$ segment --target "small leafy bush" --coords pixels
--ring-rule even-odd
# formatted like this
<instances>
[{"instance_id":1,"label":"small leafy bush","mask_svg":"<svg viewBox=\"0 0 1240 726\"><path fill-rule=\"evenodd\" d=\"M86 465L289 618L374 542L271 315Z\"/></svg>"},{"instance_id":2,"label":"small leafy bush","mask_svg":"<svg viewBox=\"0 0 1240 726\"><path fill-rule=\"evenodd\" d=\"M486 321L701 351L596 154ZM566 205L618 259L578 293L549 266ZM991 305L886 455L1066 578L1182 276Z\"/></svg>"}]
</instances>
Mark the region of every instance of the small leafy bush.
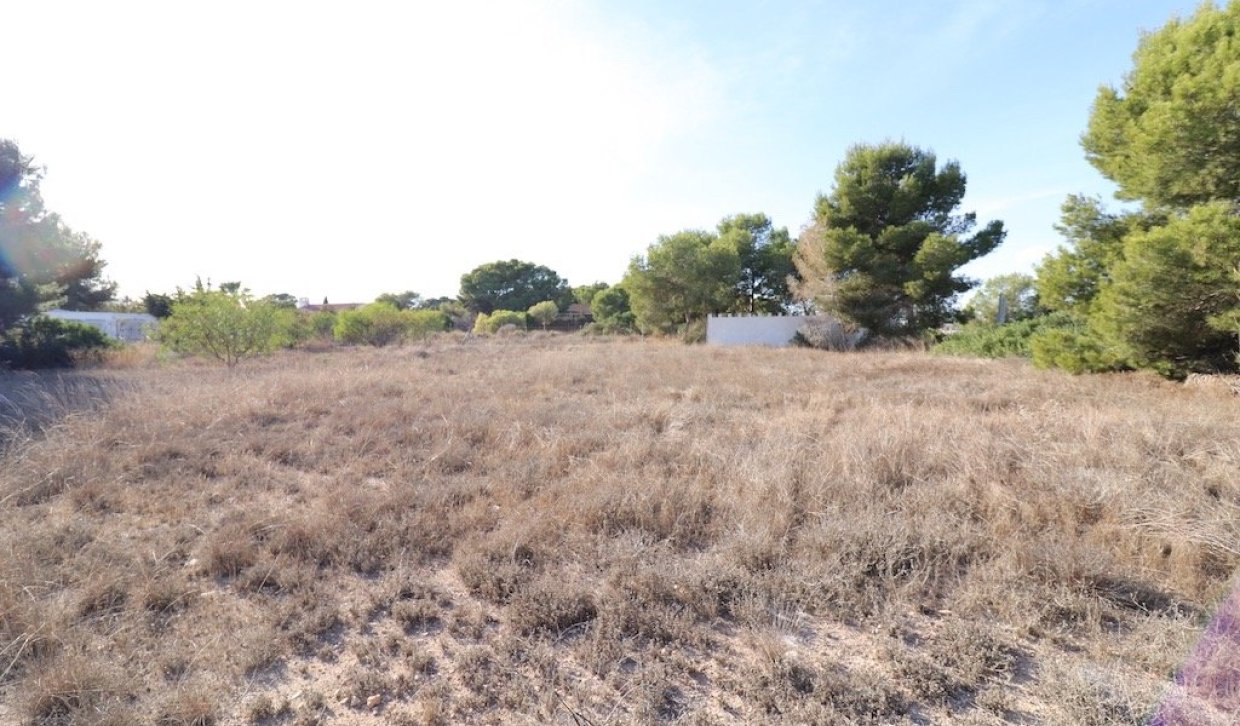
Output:
<instances>
[{"instance_id":1,"label":"small leafy bush","mask_svg":"<svg viewBox=\"0 0 1240 726\"><path fill-rule=\"evenodd\" d=\"M100 355L103 351L119 345L100 330L92 326L81 323L38 316L30 319L8 331L0 340L0 368L26 369L72 367L76 360L92 355Z\"/></svg>"},{"instance_id":2,"label":"small leafy bush","mask_svg":"<svg viewBox=\"0 0 1240 726\"><path fill-rule=\"evenodd\" d=\"M555 302L547 300L536 304L530 307L527 312L530 318L537 322L545 329L556 319L559 313L559 308Z\"/></svg>"},{"instance_id":3,"label":"small leafy bush","mask_svg":"<svg viewBox=\"0 0 1240 726\"><path fill-rule=\"evenodd\" d=\"M157 338L167 347L177 352L212 357L232 367L244 358L268 353L293 341L297 312L259 300L253 300L247 294L215 290L200 290L174 303L171 314L161 325Z\"/></svg>"},{"instance_id":4,"label":"small leafy bush","mask_svg":"<svg viewBox=\"0 0 1240 726\"><path fill-rule=\"evenodd\" d=\"M451 323L445 314L436 310L401 310L388 303L374 303L358 309L342 312L337 316L334 327L334 333L337 340L347 344L367 344L377 347L426 337L434 333L446 330Z\"/></svg>"},{"instance_id":5,"label":"small leafy bush","mask_svg":"<svg viewBox=\"0 0 1240 726\"><path fill-rule=\"evenodd\" d=\"M310 315L310 326L314 332L315 336L326 339L332 338L337 316L332 310L321 310Z\"/></svg>"},{"instance_id":6,"label":"small leafy bush","mask_svg":"<svg viewBox=\"0 0 1240 726\"><path fill-rule=\"evenodd\" d=\"M490 315L480 314L475 321L473 331L480 334L494 334L507 325L511 325L520 330L526 330L526 314L522 312L506 310L495 310Z\"/></svg>"}]
</instances>

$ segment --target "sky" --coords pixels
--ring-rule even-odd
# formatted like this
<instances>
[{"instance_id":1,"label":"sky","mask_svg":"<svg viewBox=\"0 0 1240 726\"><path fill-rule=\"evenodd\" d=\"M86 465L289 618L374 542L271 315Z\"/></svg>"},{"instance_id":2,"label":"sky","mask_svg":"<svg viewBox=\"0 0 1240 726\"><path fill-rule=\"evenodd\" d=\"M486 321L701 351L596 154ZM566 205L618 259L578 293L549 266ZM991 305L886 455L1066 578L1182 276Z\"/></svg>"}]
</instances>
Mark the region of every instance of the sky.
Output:
<instances>
[{"instance_id":1,"label":"sky","mask_svg":"<svg viewBox=\"0 0 1240 726\"><path fill-rule=\"evenodd\" d=\"M286 293L316 301L365 302L384 292L414 290L427 296L456 295L462 274L487 261L516 258L548 266L574 284L619 281L629 261L665 233L714 227L724 215L761 211L796 235L810 220L816 196L830 192L835 167L853 144L901 140L959 162L969 181L962 210L1006 222L1007 242L963 270L975 278L1030 270L1061 242L1053 227L1068 193L1096 194L1110 201L1114 188L1087 163L1079 144L1097 88L1121 83L1141 34L1193 13L1200 0L750 0L506 0L298 2L216 0L206 3L0 0L7 71L0 87L0 133L45 167L43 198L70 226L101 241L107 275L130 297L188 287L197 279L242 282L257 294Z\"/></svg>"}]
</instances>

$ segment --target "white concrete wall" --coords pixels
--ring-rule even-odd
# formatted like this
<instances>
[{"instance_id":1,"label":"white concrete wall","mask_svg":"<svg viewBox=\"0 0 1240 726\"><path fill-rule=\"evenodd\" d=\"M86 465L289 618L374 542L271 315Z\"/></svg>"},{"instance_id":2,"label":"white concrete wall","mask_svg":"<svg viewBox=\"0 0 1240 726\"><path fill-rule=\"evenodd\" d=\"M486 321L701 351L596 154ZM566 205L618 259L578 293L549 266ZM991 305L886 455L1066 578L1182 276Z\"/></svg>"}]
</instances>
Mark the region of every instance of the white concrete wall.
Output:
<instances>
[{"instance_id":1,"label":"white concrete wall","mask_svg":"<svg viewBox=\"0 0 1240 726\"><path fill-rule=\"evenodd\" d=\"M111 338L128 342L139 342L147 339L157 324L157 319L149 314L131 313L91 312L57 310L52 310L45 313L48 317L90 325L99 329Z\"/></svg>"},{"instance_id":2,"label":"white concrete wall","mask_svg":"<svg viewBox=\"0 0 1240 726\"><path fill-rule=\"evenodd\" d=\"M827 320L816 316L776 316L754 315L752 316L709 316L707 320L707 343L714 345L728 346L747 345L756 345L782 347L788 345L801 326L808 322Z\"/></svg>"}]
</instances>

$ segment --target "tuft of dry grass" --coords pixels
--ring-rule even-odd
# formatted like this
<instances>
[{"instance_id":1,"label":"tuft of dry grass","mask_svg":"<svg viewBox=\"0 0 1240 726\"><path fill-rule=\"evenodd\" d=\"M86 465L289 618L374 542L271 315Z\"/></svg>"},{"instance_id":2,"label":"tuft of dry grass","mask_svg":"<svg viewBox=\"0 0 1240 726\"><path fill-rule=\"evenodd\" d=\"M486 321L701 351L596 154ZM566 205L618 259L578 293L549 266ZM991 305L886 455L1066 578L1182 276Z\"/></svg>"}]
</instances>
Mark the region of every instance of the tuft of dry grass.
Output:
<instances>
[{"instance_id":1,"label":"tuft of dry grass","mask_svg":"<svg viewBox=\"0 0 1240 726\"><path fill-rule=\"evenodd\" d=\"M0 464L0 722L31 723L731 723L1140 723L1168 693L1170 708L1217 708L1233 642L1206 628L1240 561L1240 417L1231 393L1126 375L1078 377L1035 371L1020 363L945 359L909 352L836 354L802 350L738 350L542 335L479 339L456 336L399 349L289 352L227 371L181 362L128 361L81 373L3 375L5 449ZM1182 667L1203 631L1214 638Z\"/></svg>"}]
</instances>

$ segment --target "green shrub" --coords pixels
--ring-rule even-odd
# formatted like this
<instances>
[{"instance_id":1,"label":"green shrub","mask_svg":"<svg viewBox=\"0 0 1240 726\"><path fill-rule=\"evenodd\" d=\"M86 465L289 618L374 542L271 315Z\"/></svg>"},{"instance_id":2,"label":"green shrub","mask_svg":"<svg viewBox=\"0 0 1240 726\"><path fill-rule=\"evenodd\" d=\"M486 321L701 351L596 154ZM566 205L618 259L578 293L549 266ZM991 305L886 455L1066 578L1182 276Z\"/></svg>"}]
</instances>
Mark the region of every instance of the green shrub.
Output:
<instances>
[{"instance_id":1,"label":"green shrub","mask_svg":"<svg viewBox=\"0 0 1240 726\"><path fill-rule=\"evenodd\" d=\"M40 316L36 316L10 329L0 341L0 366L16 369L29 369L73 366L76 360L119 345L99 329L85 324Z\"/></svg>"},{"instance_id":2,"label":"green shrub","mask_svg":"<svg viewBox=\"0 0 1240 726\"><path fill-rule=\"evenodd\" d=\"M1032 357L1031 341L1038 332L1067 329L1073 325L1071 319L1064 314L1052 314L999 325L986 321L973 321L962 326L958 332L950 335L933 348L933 352L941 354L993 358L1016 357Z\"/></svg>"},{"instance_id":3,"label":"green shrub","mask_svg":"<svg viewBox=\"0 0 1240 726\"><path fill-rule=\"evenodd\" d=\"M526 314L518 311L502 310L495 310L490 315L480 314L475 321L473 331L480 334L494 334L507 325L512 325L521 330L526 330Z\"/></svg>"},{"instance_id":4,"label":"green shrub","mask_svg":"<svg viewBox=\"0 0 1240 726\"><path fill-rule=\"evenodd\" d=\"M547 300L536 304L530 307L527 312L530 318L539 323L544 330L556 319L559 313L559 309L555 302Z\"/></svg>"},{"instance_id":5,"label":"green shrub","mask_svg":"<svg viewBox=\"0 0 1240 726\"><path fill-rule=\"evenodd\" d=\"M212 357L233 368L242 358L268 353L293 342L296 312L264 301L254 300L244 293L232 293L219 290L199 290L173 304L171 315L161 323L157 337L169 349L188 354Z\"/></svg>"},{"instance_id":6,"label":"green shrub","mask_svg":"<svg viewBox=\"0 0 1240 726\"><path fill-rule=\"evenodd\" d=\"M336 339L347 344L366 344L378 347L407 340L423 338L431 334L446 330L451 322L442 312L435 310L400 310L388 303L374 303L363 307L338 313L333 329Z\"/></svg>"},{"instance_id":7,"label":"green shrub","mask_svg":"<svg viewBox=\"0 0 1240 726\"><path fill-rule=\"evenodd\" d=\"M596 320L585 327L582 332L588 335L627 335L636 333L634 317L630 311L612 317Z\"/></svg>"},{"instance_id":8,"label":"green shrub","mask_svg":"<svg viewBox=\"0 0 1240 726\"><path fill-rule=\"evenodd\" d=\"M316 336L320 338L332 338L337 316L332 310L321 310L310 315L310 326Z\"/></svg>"},{"instance_id":9,"label":"green shrub","mask_svg":"<svg viewBox=\"0 0 1240 726\"><path fill-rule=\"evenodd\" d=\"M417 309L413 310L401 311L406 321L406 339L422 339L434 334L452 329L452 321L447 315L438 310Z\"/></svg>"},{"instance_id":10,"label":"green shrub","mask_svg":"<svg viewBox=\"0 0 1240 726\"><path fill-rule=\"evenodd\" d=\"M1040 331L1031 338L1029 344L1034 365L1040 368L1059 368L1075 374L1119 370L1129 367L1117 353L1103 345L1097 336L1088 334L1078 327L1058 327Z\"/></svg>"}]
</instances>

